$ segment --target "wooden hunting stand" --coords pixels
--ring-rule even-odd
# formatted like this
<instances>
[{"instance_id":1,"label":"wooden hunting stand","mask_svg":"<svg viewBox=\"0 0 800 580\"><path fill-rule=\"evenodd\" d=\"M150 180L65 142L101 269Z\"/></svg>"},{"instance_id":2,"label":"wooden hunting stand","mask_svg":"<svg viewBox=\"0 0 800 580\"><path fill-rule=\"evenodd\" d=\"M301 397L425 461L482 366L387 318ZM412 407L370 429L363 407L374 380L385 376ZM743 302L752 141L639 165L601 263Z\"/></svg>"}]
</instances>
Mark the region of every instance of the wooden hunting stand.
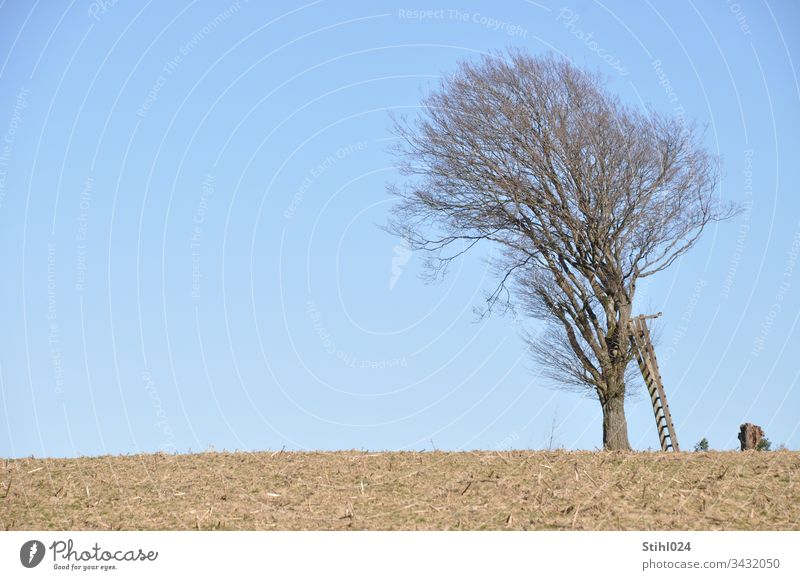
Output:
<instances>
[{"instance_id":1,"label":"wooden hunting stand","mask_svg":"<svg viewBox=\"0 0 800 580\"><path fill-rule=\"evenodd\" d=\"M630 320L631 335L630 339L635 356L651 398L659 438L662 451L679 451L679 447L675 432L655 354L651 341L646 319L661 317L661 312L654 315L640 316L635 317Z\"/></svg>"}]
</instances>

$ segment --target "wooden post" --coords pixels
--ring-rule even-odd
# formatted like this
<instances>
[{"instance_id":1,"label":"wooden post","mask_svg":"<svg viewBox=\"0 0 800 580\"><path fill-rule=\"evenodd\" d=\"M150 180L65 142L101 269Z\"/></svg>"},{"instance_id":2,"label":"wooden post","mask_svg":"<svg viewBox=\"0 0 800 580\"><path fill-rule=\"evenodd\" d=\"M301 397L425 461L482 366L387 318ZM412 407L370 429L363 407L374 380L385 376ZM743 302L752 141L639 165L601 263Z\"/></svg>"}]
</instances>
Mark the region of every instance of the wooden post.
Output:
<instances>
[{"instance_id":1,"label":"wooden post","mask_svg":"<svg viewBox=\"0 0 800 580\"><path fill-rule=\"evenodd\" d=\"M764 433L761 427L750 423L747 423L740 425L740 431L738 435L738 438L740 442L742 451L753 450L757 450L759 444L763 437Z\"/></svg>"}]
</instances>

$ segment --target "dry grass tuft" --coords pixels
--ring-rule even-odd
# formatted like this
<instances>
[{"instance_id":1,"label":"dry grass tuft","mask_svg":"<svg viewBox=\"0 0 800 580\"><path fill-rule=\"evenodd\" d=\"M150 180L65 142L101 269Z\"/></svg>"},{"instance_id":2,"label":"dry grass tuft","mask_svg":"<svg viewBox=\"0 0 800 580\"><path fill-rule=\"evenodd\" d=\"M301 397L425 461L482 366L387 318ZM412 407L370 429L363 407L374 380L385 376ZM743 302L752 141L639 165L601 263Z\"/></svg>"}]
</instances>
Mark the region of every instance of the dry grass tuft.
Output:
<instances>
[{"instance_id":1,"label":"dry grass tuft","mask_svg":"<svg viewBox=\"0 0 800 580\"><path fill-rule=\"evenodd\" d=\"M464 452L208 453L181 455L164 454L67 459L5 459L0 472L0 528L7 530L231 529L244 530L651 530L800 530L800 452L743 453L733 452L686 453L516 452Z\"/></svg>"}]
</instances>

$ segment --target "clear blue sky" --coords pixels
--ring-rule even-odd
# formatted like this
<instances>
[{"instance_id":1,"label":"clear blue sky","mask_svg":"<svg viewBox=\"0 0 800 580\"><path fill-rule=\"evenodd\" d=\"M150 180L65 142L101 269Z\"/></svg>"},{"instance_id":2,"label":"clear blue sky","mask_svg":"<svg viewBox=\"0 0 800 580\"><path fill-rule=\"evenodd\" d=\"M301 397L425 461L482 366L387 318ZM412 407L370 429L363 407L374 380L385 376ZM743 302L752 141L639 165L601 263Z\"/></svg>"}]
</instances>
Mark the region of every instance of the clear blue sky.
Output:
<instances>
[{"instance_id":1,"label":"clear blue sky","mask_svg":"<svg viewBox=\"0 0 800 580\"><path fill-rule=\"evenodd\" d=\"M390 152L390 111L413 113L423 92L460 60L513 45L537 53L553 50L608 76L610 87L630 103L648 105L707 124L707 146L724 160L719 195L747 206L741 217L711 229L693 253L640 288L638 312L663 311L657 351L680 442L687 449L705 435L715 449L733 449L740 422L760 423L773 443L800 448L800 178L799 8L795 1L629 2L308 2L6 2L0 3L0 235L3 271L0 293L0 456L63 456L214 449L458 449L541 448L549 443L577 450L601 446L599 403L548 386L523 348L519 331L531 322L498 316L478 322L473 311L494 281L486 267L489 247L458 262L443 282L431 285L420 279L421 259L380 229L393 202L385 187L398 178ZM650 403L638 385L627 405L631 442L638 449L658 448Z\"/></svg>"}]
</instances>

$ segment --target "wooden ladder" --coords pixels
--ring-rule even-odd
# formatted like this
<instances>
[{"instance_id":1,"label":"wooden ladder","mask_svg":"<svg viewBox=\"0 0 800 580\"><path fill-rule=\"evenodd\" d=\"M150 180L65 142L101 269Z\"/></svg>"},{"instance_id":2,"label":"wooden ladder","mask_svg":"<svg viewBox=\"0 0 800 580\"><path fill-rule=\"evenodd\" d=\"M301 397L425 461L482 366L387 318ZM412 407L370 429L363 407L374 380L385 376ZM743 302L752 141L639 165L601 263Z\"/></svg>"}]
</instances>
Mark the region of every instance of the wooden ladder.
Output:
<instances>
[{"instance_id":1,"label":"wooden ladder","mask_svg":"<svg viewBox=\"0 0 800 580\"><path fill-rule=\"evenodd\" d=\"M646 319L660 317L660 313L647 316L638 316L631 319L631 334L630 339L635 356L651 398L659 438L662 451L679 451L679 446L664 389L655 354L651 341Z\"/></svg>"}]
</instances>

